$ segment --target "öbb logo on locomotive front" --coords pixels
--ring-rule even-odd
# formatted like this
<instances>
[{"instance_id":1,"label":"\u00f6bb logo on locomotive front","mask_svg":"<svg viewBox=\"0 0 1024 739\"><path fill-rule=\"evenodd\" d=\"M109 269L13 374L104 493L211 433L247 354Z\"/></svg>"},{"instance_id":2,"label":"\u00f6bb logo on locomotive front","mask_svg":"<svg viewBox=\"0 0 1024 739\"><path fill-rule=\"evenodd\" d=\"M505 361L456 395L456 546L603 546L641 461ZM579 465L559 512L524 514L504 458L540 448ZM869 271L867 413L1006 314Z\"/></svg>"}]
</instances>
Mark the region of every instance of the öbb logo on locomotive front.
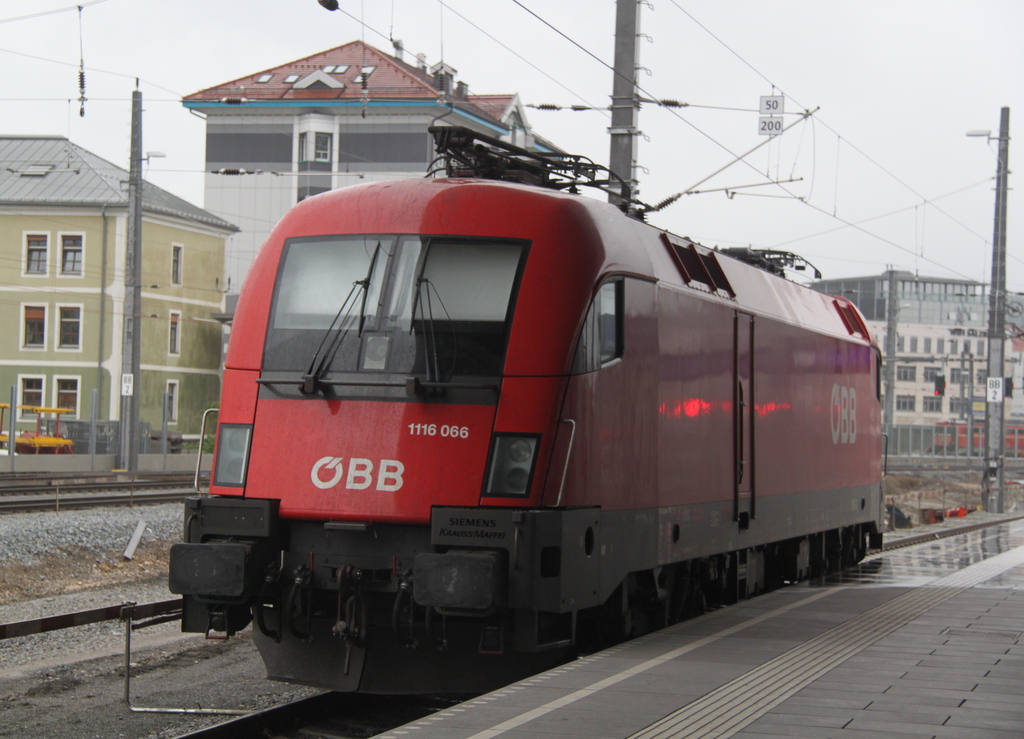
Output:
<instances>
[{"instance_id":1,"label":"\u00f6bb logo on locomotive front","mask_svg":"<svg viewBox=\"0 0 1024 739\"><path fill-rule=\"evenodd\" d=\"M314 486L321 489L330 489L339 484L344 474L343 457L325 456L318 460L311 469L310 478ZM403 477L405 467L402 462L395 460L381 459L378 469L376 487L376 491L393 492L400 490L404 482ZM345 484L345 489L356 490L364 490L370 487L373 482L374 463L370 460L363 458L350 458L348 465L348 472ZM333 475L325 481L320 474L322 469L333 470Z\"/></svg>"}]
</instances>

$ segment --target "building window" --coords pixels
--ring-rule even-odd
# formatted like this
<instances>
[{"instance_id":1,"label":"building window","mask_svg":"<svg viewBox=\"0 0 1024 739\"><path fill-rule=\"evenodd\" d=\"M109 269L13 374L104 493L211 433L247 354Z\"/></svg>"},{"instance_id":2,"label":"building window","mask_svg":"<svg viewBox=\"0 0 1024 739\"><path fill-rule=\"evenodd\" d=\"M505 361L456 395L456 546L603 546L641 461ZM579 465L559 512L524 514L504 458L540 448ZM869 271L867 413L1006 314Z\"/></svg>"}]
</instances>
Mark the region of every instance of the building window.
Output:
<instances>
[{"instance_id":1,"label":"building window","mask_svg":"<svg viewBox=\"0 0 1024 739\"><path fill-rule=\"evenodd\" d=\"M930 354L932 350L932 339L929 337L925 337L923 340L923 353Z\"/></svg>"},{"instance_id":2,"label":"building window","mask_svg":"<svg viewBox=\"0 0 1024 739\"><path fill-rule=\"evenodd\" d=\"M916 396L896 396L896 411L907 411L911 412L915 411L916 401Z\"/></svg>"},{"instance_id":3,"label":"building window","mask_svg":"<svg viewBox=\"0 0 1024 739\"><path fill-rule=\"evenodd\" d=\"M945 341L942 337L936 340L936 353L940 355L945 354L945 346L944 348Z\"/></svg>"},{"instance_id":4,"label":"building window","mask_svg":"<svg viewBox=\"0 0 1024 739\"><path fill-rule=\"evenodd\" d=\"M44 234L30 234L26 236L26 250L25 273L32 275L43 275L47 274L48 256L48 236Z\"/></svg>"},{"instance_id":5,"label":"building window","mask_svg":"<svg viewBox=\"0 0 1024 739\"><path fill-rule=\"evenodd\" d=\"M180 312L175 312L170 312L169 327L169 341L168 350L170 354L175 355L180 354Z\"/></svg>"},{"instance_id":6,"label":"building window","mask_svg":"<svg viewBox=\"0 0 1024 739\"><path fill-rule=\"evenodd\" d=\"M950 384L958 385L961 383L964 374L961 368L950 368L949 381Z\"/></svg>"},{"instance_id":7,"label":"building window","mask_svg":"<svg viewBox=\"0 0 1024 739\"><path fill-rule=\"evenodd\" d=\"M902 381L909 381L911 382L916 381L916 367L912 366L897 366L897 380Z\"/></svg>"},{"instance_id":8,"label":"building window","mask_svg":"<svg viewBox=\"0 0 1024 739\"><path fill-rule=\"evenodd\" d=\"M988 376L987 374L987 370L981 370L976 373L976 384L980 386L987 386L987 380Z\"/></svg>"},{"instance_id":9,"label":"building window","mask_svg":"<svg viewBox=\"0 0 1024 739\"><path fill-rule=\"evenodd\" d=\"M918 353L918 337L910 337L910 353Z\"/></svg>"},{"instance_id":10,"label":"building window","mask_svg":"<svg viewBox=\"0 0 1024 739\"><path fill-rule=\"evenodd\" d=\"M904 352L905 342L903 336L897 335L897 351L901 353Z\"/></svg>"},{"instance_id":11,"label":"building window","mask_svg":"<svg viewBox=\"0 0 1024 739\"><path fill-rule=\"evenodd\" d=\"M177 380L168 380L166 387L166 398L167 406L166 411L168 423L177 423L178 417L178 394L179 384Z\"/></svg>"},{"instance_id":12,"label":"building window","mask_svg":"<svg viewBox=\"0 0 1024 739\"><path fill-rule=\"evenodd\" d=\"M977 356L985 356L985 340L977 340Z\"/></svg>"},{"instance_id":13,"label":"building window","mask_svg":"<svg viewBox=\"0 0 1024 739\"><path fill-rule=\"evenodd\" d=\"M949 343L950 347L950 354L957 355L957 340L951 339Z\"/></svg>"},{"instance_id":14,"label":"building window","mask_svg":"<svg viewBox=\"0 0 1024 739\"><path fill-rule=\"evenodd\" d=\"M20 398L19 405L26 406L41 407L43 403L44 376L23 376L19 377L20 393ZM20 410L20 419L35 419L38 415L35 411L22 408Z\"/></svg>"},{"instance_id":15,"label":"building window","mask_svg":"<svg viewBox=\"0 0 1024 739\"><path fill-rule=\"evenodd\" d=\"M77 417L79 414L78 399L79 401L79 378L75 377L54 377L55 386L54 393L55 407L69 410L71 415Z\"/></svg>"},{"instance_id":16,"label":"building window","mask_svg":"<svg viewBox=\"0 0 1024 739\"><path fill-rule=\"evenodd\" d=\"M953 414L959 414L968 411L970 406L970 400L966 398L962 399L958 397L950 397L950 412Z\"/></svg>"},{"instance_id":17,"label":"building window","mask_svg":"<svg viewBox=\"0 0 1024 739\"><path fill-rule=\"evenodd\" d=\"M46 344L45 334L46 320L46 306L39 306L25 305L23 309L23 329L24 333L23 348L45 348Z\"/></svg>"},{"instance_id":18,"label":"building window","mask_svg":"<svg viewBox=\"0 0 1024 739\"><path fill-rule=\"evenodd\" d=\"M315 137L314 161L321 162L332 162L332 134L316 132Z\"/></svg>"},{"instance_id":19,"label":"building window","mask_svg":"<svg viewBox=\"0 0 1024 739\"><path fill-rule=\"evenodd\" d=\"M299 138L299 162L324 162L329 163L333 161L332 151L333 145L333 135L329 133L315 132L302 132Z\"/></svg>"},{"instance_id":20,"label":"building window","mask_svg":"<svg viewBox=\"0 0 1024 739\"><path fill-rule=\"evenodd\" d=\"M64 275L82 275L83 265L83 235L61 234L61 273Z\"/></svg>"},{"instance_id":21,"label":"building window","mask_svg":"<svg viewBox=\"0 0 1024 739\"><path fill-rule=\"evenodd\" d=\"M81 311L81 307L59 306L59 348L72 349L80 348Z\"/></svg>"},{"instance_id":22,"label":"building window","mask_svg":"<svg viewBox=\"0 0 1024 739\"><path fill-rule=\"evenodd\" d=\"M926 413L942 413L942 397L928 396L923 397L922 410Z\"/></svg>"},{"instance_id":23,"label":"building window","mask_svg":"<svg viewBox=\"0 0 1024 739\"><path fill-rule=\"evenodd\" d=\"M941 374L940 368L936 367L925 367L923 370L923 380L926 382L934 382L936 376Z\"/></svg>"},{"instance_id":24,"label":"building window","mask_svg":"<svg viewBox=\"0 0 1024 739\"><path fill-rule=\"evenodd\" d=\"M171 272L171 281L172 285L180 286L182 283L182 262L183 248L181 245L173 244L172 247Z\"/></svg>"}]
</instances>

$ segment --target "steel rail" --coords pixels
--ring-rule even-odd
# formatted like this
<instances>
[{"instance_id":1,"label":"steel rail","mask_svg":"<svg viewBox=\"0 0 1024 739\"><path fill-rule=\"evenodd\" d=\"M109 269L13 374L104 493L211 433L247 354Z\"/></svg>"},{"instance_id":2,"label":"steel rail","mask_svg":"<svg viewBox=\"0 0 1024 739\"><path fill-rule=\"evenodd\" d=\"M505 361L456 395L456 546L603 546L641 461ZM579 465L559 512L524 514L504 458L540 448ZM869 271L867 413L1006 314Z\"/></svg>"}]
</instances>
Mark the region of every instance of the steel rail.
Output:
<instances>
[{"instance_id":1,"label":"steel rail","mask_svg":"<svg viewBox=\"0 0 1024 739\"><path fill-rule=\"evenodd\" d=\"M194 493L190 487L179 487L173 489L143 490L88 493L77 493L63 494L57 490L50 491L43 495L20 495L8 496L0 495L0 514L11 513L112 506L118 505L153 504L180 501Z\"/></svg>"},{"instance_id":2,"label":"steel rail","mask_svg":"<svg viewBox=\"0 0 1024 739\"><path fill-rule=\"evenodd\" d=\"M36 482L21 484L0 484L0 496L32 495L43 494L58 490L63 492L74 493L94 491L105 492L117 490L157 489L179 487L190 484L192 475L160 479L107 480L84 481L72 476L67 482L49 477L46 482Z\"/></svg>"},{"instance_id":3,"label":"steel rail","mask_svg":"<svg viewBox=\"0 0 1024 739\"><path fill-rule=\"evenodd\" d=\"M926 543L986 528L1024 519L1024 515L1010 516L1001 519L960 526L945 528L921 534L900 538L888 543L883 541L882 549L869 549L868 554L875 554L894 550L919 544Z\"/></svg>"}]
</instances>

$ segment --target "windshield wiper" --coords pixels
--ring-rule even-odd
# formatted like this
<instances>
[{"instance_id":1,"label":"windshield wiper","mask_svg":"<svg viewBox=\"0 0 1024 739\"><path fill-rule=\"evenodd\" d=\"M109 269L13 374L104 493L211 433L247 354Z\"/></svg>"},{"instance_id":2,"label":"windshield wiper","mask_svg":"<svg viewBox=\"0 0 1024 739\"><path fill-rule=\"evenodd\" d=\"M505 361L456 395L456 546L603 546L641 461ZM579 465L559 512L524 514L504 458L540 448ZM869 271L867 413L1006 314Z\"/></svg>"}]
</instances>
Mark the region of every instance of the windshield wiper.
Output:
<instances>
[{"instance_id":1,"label":"windshield wiper","mask_svg":"<svg viewBox=\"0 0 1024 739\"><path fill-rule=\"evenodd\" d=\"M441 379L439 356L433 311L433 304L430 294L432 289L452 331L452 357L451 368L448 373L449 381L457 363L458 339L454 324L437 290L428 278L420 276L417 281L417 292L413 307L413 326L409 328L411 334L414 327L417 307L422 317L424 325L424 351L425 381L421 382L416 378L408 378L407 387L410 394L418 394L423 387L440 389L453 384ZM422 306L425 293L426 309Z\"/></svg>"},{"instance_id":2,"label":"windshield wiper","mask_svg":"<svg viewBox=\"0 0 1024 739\"><path fill-rule=\"evenodd\" d=\"M365 278L354 282L350 292L329 325L311 361L306 373L301 377L300 393L307 395L315 394L321 387L321 380L340 348L351 327L352 322L351 307L355 305L357 291L363 291L358 317L359 331L361 335L368 287L381 249L378 241ZM327 342L338 323L338 329L328 345ZM323 352L326 343L328 348Z\"/></svg>"},{"instance_id":3,"label":"windshield wiper","mask_svg":"<svg viewBox=\"0 0 1024 739\"><path fill-rule=\"evenodd\" d=\"M338 332L334 336L327 352L321 353L340 318L345 314L345 321L351 317L345 309L350 309L350 303L357 290L366 290L366 280L361 280L353 283L352 289L348 295L326 331L316 351L306 372L302 375L300 389L303 394L310 395L317 392L320 380L328 363L328 357L333 357L347 332L348 328L343 329L339 324Z\"/></svg>"}]
</instances>

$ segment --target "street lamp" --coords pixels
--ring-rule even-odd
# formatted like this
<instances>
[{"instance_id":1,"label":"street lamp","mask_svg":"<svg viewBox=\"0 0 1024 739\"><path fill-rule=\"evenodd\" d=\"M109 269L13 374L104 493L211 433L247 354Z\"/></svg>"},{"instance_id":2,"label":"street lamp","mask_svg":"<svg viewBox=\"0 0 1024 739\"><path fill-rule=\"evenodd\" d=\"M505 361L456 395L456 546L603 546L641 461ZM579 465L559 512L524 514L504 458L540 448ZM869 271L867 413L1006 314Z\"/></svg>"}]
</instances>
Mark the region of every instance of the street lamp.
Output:
<instances>
[{"instance_id":1,"label":"street lamp","mask_svg":"<svg viewBox=\"0 0 1024 739\"><path fill-rule=\"evenodd\" d=\"M967 132L967 136L980 137L999 142L997 167L991 287L988 332L988 380L986 392L986 462L983 492L987 494L986 506L989 512L1003 513L1005 439L1004 434L1004 395L1003 380L1004 374L1006 287L1006 214L1009 130L1009 107L1002 107L999 137L992 137L991 131L974 130Z\"/></svg>"}]
</instances>

